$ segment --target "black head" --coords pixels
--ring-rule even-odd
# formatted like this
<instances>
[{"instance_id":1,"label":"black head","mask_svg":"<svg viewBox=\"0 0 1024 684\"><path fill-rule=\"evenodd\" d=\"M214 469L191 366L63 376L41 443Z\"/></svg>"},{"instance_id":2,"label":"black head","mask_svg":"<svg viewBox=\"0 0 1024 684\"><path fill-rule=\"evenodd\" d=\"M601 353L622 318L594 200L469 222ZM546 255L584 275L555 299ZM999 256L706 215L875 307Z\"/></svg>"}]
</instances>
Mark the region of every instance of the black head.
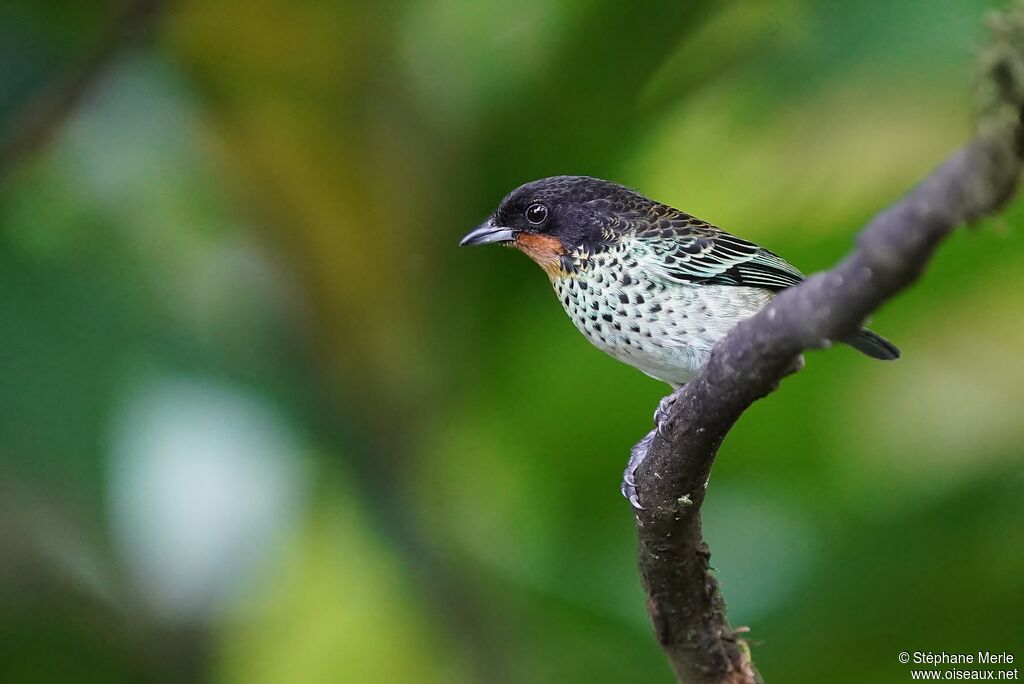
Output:
<instances>
[{"instance_id":1,"label":"black head","mask_svg":"<svg viewBox=\"0 0 1024 684\"><path fill-rule=\"evenodd\" d=\"M547 269L550 262L559 256L579 250L592 253L615 241L628 226L630 220L648 212L654 203L636 192L617 184L587 176L555 176L524 184L505 197L490 218L462 239L461 245L506 243L523 250Z\"/></svg>"}]
</instances>

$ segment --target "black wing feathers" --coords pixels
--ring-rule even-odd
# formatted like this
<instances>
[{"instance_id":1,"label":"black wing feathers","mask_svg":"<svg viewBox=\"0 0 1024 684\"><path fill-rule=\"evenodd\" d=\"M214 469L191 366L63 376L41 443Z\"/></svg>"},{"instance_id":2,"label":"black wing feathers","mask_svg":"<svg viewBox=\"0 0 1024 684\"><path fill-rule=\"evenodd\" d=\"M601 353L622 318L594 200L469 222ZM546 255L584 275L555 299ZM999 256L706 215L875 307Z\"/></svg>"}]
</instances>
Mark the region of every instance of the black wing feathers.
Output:
<instances>
[{"instance_id":1,"label":"black wing feathers","mask_svg":"<svg viewBox=\"0 0 1024 684\"><path fill-rule=\"evenodd\" d=\"M778 291L801 282L805 278L797 269L777 255L750 242L732 235L687 214L665 207L661 216L657 216L637 230L636 236L641 242L649 258L648 266L669 279L691 283L747 286Z\"/></svg>"}]
</instances>

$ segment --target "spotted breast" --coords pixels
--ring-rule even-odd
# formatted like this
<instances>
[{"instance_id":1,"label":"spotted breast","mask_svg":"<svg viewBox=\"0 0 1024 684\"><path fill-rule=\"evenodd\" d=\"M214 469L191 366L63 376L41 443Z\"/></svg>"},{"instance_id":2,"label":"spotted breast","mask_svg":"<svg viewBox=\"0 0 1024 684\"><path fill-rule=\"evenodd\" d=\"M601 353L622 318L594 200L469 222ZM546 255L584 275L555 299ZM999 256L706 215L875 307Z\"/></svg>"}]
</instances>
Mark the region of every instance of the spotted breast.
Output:
<instances>
[{"instance_id":1,"label":"spotted breast","mask_svg":"<svg viewBox=\"0 0 1024 684\"><path fill-rule=\"evenodd\" d=\"M689 381L706 362L715 343L741 320L754 314L769 302L774 293L760 288L710 285L695 286L668 281L638 264L644 257L645 243L632 237L626 237L612 247L596 254L576 255L573 269L549 274L556 294L575 326L599 349L653 377L678 387Z\"/></svg>"}]
</instances>

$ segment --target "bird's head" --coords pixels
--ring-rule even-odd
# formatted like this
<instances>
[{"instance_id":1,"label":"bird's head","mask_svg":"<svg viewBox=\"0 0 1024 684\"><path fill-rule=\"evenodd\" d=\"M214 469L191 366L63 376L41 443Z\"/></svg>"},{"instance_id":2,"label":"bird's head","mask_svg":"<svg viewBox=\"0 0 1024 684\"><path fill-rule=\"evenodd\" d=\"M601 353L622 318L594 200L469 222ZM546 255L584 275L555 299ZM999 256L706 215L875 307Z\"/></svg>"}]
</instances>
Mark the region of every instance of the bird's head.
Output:
<instances>
[{"instance_id":1,"label":"bird's head","mask_svg":"<svg viewBox=\"0 0 1024 684\"><path fill-rule=\"evenodd\" d=\"M597 253L616 243L629 226L630 221L649 212L655 204L636 192L617 184L595 178L582 176L555 176L524 184L507 195L489 219L461 239L461 246L497 243L514 247L527 254L545 270L551 278L556 278L573 269L580 256Z\"/></svg>"}]
</instances>

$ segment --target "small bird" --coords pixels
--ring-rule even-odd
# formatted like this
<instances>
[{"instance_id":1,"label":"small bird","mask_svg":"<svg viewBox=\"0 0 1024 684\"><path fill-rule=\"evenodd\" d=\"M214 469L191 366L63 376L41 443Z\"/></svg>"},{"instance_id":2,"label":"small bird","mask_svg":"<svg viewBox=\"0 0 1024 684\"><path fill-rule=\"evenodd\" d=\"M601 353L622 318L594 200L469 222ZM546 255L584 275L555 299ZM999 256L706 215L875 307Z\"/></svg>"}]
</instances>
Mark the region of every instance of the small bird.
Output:
<instances>
[{"instance_id":1,"label":"small bird","mask_svg":"<svg viewBox=\"0 0 1024 684\"><path fill-rule=\"evenodd\" d=\"M662 402L654 418L659 425L679 390L707 363L713 346L737 324L765 307L780 291L804 281L805 275L778 255L675 208L654 201L622 185L587 176L553 176L522 185L506 196L489 219L465 236L459 245L504 244L524 252L547 273L558 299L576 327L599 349L674 388L675 392ZM841 341L874 358L893 361L901 354L893 344L865 328ZM635 454L626 473L622 492L637 506L632 476L640 461Z\"/></svg>"}]
</instances>

